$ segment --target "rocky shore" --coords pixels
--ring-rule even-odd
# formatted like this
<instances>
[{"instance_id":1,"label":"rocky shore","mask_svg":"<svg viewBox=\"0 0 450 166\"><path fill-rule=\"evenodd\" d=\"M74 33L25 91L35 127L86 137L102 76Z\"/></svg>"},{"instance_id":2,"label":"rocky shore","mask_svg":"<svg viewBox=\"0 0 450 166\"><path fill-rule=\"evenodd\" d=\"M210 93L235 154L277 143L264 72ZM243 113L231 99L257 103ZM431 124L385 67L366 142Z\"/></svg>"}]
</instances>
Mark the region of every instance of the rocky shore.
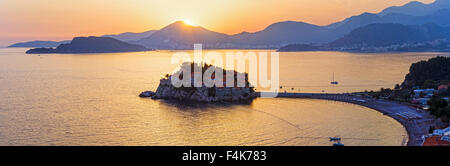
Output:
<instances>
[{"instance_id":1,"label":"rocky shore","mask_svg":"<svg viewBox=\"0 0 450 166\"><path fill-rule=\"evenodd\" d=\"M162 79L156 91L157 92L148 91L142 92L139 96L143 98L162 99L170 99L184 101L209 102L234 102L247 101L255 99L257 95L251 88L219 87L208 88L208 87L187 87L176 88L171 84L169 79Z\"/></svg>"},{"instance_id":2,"label":"rocky shore","mask_svg":"<svg viewBox=\"0 0 450 166\"><path fill-rule=\"evenodd\" d=\"M214 102L239 102L250 101L254 99L258 96L250 85L247 78L245 81L245 87L226 87L225 85L226 81L223 81L223 87L208 87L204 85L200 87L194 87L192 86L195 81L191 75L192 80L191 81L192 83L190 87L177 87L173 86L171 76L167 74L166 78L161 79L158 87L156 91L148 91L142 92L139 96L143 98L162 99L170 99L184 101L207 102L207 103ZM197 67L201 67L197 64L185 64L188 69L192 65L192 68ZM206 65L202 67L202 71L204 71L211 66ZM235 70L235 81L238 74ZM247 76L245 73L239 73ZM226 79L225 75L223 80ZM215 75L211 76L215 78Z\"/></svg>"}]
</instances>

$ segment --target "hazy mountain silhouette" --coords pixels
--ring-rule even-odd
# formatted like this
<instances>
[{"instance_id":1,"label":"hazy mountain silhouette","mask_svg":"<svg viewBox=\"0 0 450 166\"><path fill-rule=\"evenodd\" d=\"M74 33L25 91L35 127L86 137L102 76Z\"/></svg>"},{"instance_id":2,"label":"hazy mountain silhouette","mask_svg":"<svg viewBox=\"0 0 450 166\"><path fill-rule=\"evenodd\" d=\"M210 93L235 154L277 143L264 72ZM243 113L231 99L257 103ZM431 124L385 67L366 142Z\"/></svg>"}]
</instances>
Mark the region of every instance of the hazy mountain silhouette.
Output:
<instances>
[{"instance_id":1,"label":"hazy mountain silhouette","mask_svg":"<svg viewBox=\"0 0 450 166\"><path fill-rule=\"evenodd\" d=\"M204 48L277 48L284 45L292 43L304 42L308 43L313 42L326 42L332 39L328 36L329 30L323 27L318 26L301 22L297 22L289 21L276 23L269 26L263 30L258 32L252 33L245 32L234 35L228 35L211 31L199 26L195 26L187 25L180 21L169 25L150 36L150 37L134 42L150 48L167 49L192 49L194 43L202 43Z\"/></svg>"},{"instance_id":2,"label":"hazy mountain silhouette","mask_svg":"<svg viewBox=\"0 0 450 166\"><path fill-rule=\"evenodd\" d=\"M138 33L128 32L115 35L104 35L101 37L109 37L126 42L136 41L141 39L146 38L150 36L158 30L151 30L146 32Z\"/></svg>"},{"instance_id":3,"label":"hazy mountain silhouette","mask_svg":"<svg viewBox=\"0 0 450 166\"><path fill-rule=\"evenodd\" d=\"M252 33L244 32L234 35L228 35L211 31L199 26L195 26L187 25L180 21L169 25L148 37L132 43L141 44L149 48L164 49L192 49L194 43L202 43L204 48L212 49L227 48L278 48L290 44L327 43L338 39L358 28L372 24L391 23L396 23L406 25L420 25L430 23L436 24L442 26L446 26L450 25L450 9L442 9L426 16L412 16L403 14L393 13L382 16L376 14L366 13L348 18L343 21L327 26L319 26L301 22L288 21L275 23L260 31Z\"/></svg>"},{"instance_id":4,"label":"hazy mountain silhouette","mask_svg":"<svg viewBox=\"0 0 450 166\"><path fill-rule=\"evenodd\" d=\"M395 13L387 14L386 16L382 17L382 22L389 23L398 23L406 25L418 25L428 23L432 23L437 24L441 26L446 26L450 25L450 9L441 9L429 15L423 16L413 16L402 14Z\"/></svg>"},{"instance_id":5,"label":"hazy mountain silhouette","mask_svg":"<svg viewBox=\"0 0 450 166\"><path fill-rule=\"evenodd\" d=\"M328 26L326 26L334 32L331 34L337 38L342 36L352 31L357 28L371 24L375 23L379 23L383 22L380 20L382 20L378 15L370 13L364 13L362 14L357 16L353 16L344 20L344 21L339 22L332 24Z\"/></svg>"},{"instance_id":6,"label":"hazy mountain silhouette","mask_svg":"<svg viewBox=\"0 0 450 166\"><path fill-rule=\"evenodd\" d=\"M228 35L211 31L201 27L196 27L183 24L183 22L176 22L164 28L147 38L140 40L134 43L145 45L150 48L165 49L192 49L193 43L202 43L205 48L278 48L290 44L327 43L338 39L358 28L372 24L389 23L396 23L406 25L420 25L429 23L433 23L442 26L446 26L450 25L450 9L442 9L425 16L414 16L396 13L391 13L384 16L370 13L364 13L360 15L351 17L343 21L326 26L318 26L302 22L287 21L275 23L260 31L252 33L244 32L234 35Z\"/></svg>"},{"instance_id":7,"label":"hazy mountain silhouette","mask_svg":"<svg viewBox=\"0 0 450 166\"><path fill-rule=\"evenodd\" d=\"M356 29L373 24L393 23L407 25L420 25L430 23L445 27L450 25L450 0L438 0L431 4L425 4L418 2L412 2L400 7L391 7L378 14L368 13L350 17L342 21L325 26L318 26L302 22L288 21L275 23L270 25L265 29L254 33L244 32L233 35L229 35L212 31L199 26L188 25L180 21L171 24L157 31L149 31L141 33L125 33L117 35L106 35L103 37L110 37L130 43L142 45L148 48L163 49L192 49L194 43L199 43L203 44L203 48L210 49L233 48L239 49L256 48L278 48L290 44L309 44L313 43L318 44L328 43L343 37ZM33 45L41 47L49 47L46 45ZM377 30L366 27L366 30ZM361 33L353 33L352 36L354 36Z\"/></svg>"},{"instance_id":8,"label":"hazy mountain silhouette","mask_svg":"<svg viewBox=\"0 0 450 166\"><path fill-rule=\"evenodd\" d=\"M412 43L448 38L450 37L450 28L446 27L442 27L438 25L432 23L421 25L413 25L405 26L407 25L388 23L382 24L372 24L356 29L349 34L335 41L330 43L329 46L334 47L342 47L346 46L359 45L363 44L369 46L387 46L395 44Z\"/></svg>"},{"instance_id":9,"label":"hazy mountain silhouette","mask_svg":"<svg viewBox=\"0 0 450 166\"><path fill-rule=\"evenodd\" d=\"M62 44L70 43L70 40L62 41L42 41L36 40L38 41L33 41L17 43L13 44L7 47L30 47L28 48L37 47L56 47Z\"/></svg>"},{"instance_id":10,"label":"hazy mountain silhouette","mask_svg":"<svg viewBox=\"0 0 450 166\"><path fill-rule=\"evenodd\" d=\"M350 33L339 39L327 44L290 44L277 50L283 52L310 51L334 51L379 52L410 52L408 51L422 52L433 51L446 52L450 51L450 27L444 27L431 23L420 25L407 25L388 23L380 23L376 24L372 24L355 29Z\"/></svg>"},{"instance_id":11,"label":"hazy mountain silhouette","mask_svg":"<svg viewBox=\"0 0 450 166\"><path fill-rule=\"evenodd\" d=\"M56 49L50 48L37 48L28 50L27 53L31 54L44 53L103 53L126 52L130 52L145 51L150 50L140 45L130 44L113 38L105 37L96 37L90 36L92 37L77 37L72 40L71 43L59 45Z\"/></svg>"},{"instance_id":12,"label":"hazy mountain silhouette","mask_svg":"<svg viewBox=\"0 0 450 166\"><path fill-rule=\"evenodd\" d=\"M149 48L166 49L192 49L194 43L202 43L204 48L215 48L214 46L225 43L230 40L228 35L211 31L199 26L188 25L181 21L176 22L171 24L154 33L151 37L144 38L135 42L143 45Z\"/></svg>"},{"instance_id":13,"label":"hazy mountain silhouette","mask_svg":"<svg viewBox=\"0 0 450 166\"><path fill-rule=\"evenodd\" d=\"M415 16L423 16L431 14L439 10L444 9L450 9L450 1L448 0L436 0L436 1L430 4L425 4L421 2L415 1L406 4L402 6L395 6L384 9L383 11L379 13L380 16L384 16L388 14L393 13L403 14Z\"/></svg>"},{"instance_id":14,"label":"hazy mountain silhouette","mask_svg":"<svg viewBox=\"0 0 450 166\"><path fill-rule=\"evenodd\" d=\"M302 22L287 21L285 22L281 22L275 23L269 26L263 30L258 32L252 33L243 33L232 36L233 42L236 43L241 43L247 46L252 47L271 48L275 47L276 48L287 44L294 43L315 43L326 42L332 39L328 35L330 32L330 30L326 28Z\"/></svg>"},{"instance_id":15,"label":"hazy mountain silhouette","mask_svg":"<svg viewBox=\"0 0 450 166\"><path fill-rule=\"evenodd\" d=\"M326 27L332 30L332 35L336 37L340 37L356 29L357 28L365 26L370 24L381 23L395 23L407 25L419 25L427 23L432 23L437 24L441 26L446 26L450 25L450 9L442 9L428 15L424 16L414 16L403 14L395 13L391 13L384 16L380 16L376 14L369 13L365 13L360 15L351 17L340 22L332 24Z\"/></svg>"}]
</instances>

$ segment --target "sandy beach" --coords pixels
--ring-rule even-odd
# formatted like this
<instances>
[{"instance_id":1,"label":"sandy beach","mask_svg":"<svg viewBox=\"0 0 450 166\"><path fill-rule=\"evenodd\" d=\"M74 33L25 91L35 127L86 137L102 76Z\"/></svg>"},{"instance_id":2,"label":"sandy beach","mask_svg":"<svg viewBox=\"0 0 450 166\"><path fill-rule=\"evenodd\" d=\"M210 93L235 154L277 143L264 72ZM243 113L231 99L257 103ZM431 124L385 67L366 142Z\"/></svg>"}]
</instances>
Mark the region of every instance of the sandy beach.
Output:
<instances>
[{"instance_id":1,"label":"sandy beach","mask_svg":"<svg viewBox=\"0 0 450 166\"><path fill-rule=\"evenodd\" d=\"M428 134L428 129L436 124L438 120L431 115L424 111L402 104L394 102L363 97L350 94L324 94L302 93L279 93L278 98L306 98L315 99L330 100L350 103L355 104L373 109L378 111L396 120L404 126L408 134L408 138L403 141L402 146L419 146L423 143L422 136ZM400 116L406 113L407 114L414 115L414 117L410 117Z\"/></svg>"}]
</instances>

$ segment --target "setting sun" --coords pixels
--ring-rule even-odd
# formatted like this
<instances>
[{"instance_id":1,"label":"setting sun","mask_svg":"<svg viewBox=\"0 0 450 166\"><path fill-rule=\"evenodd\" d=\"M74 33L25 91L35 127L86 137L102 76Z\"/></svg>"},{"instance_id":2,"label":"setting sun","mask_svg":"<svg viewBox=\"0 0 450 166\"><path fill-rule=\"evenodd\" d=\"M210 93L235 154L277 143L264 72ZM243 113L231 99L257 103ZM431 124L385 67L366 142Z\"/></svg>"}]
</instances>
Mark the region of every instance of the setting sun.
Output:
<instances>
[{"instance_id":1,"label":"setting sun","mask_svg":"<svg viewBox=\"0 0 450 166\"><path fill-rule=\"evenodd\" d=\"M190 25L194 26L193 25L193 24L191 20L189 19L184 19L182 20L185 24Z\"/></svg>"}]
</instances>

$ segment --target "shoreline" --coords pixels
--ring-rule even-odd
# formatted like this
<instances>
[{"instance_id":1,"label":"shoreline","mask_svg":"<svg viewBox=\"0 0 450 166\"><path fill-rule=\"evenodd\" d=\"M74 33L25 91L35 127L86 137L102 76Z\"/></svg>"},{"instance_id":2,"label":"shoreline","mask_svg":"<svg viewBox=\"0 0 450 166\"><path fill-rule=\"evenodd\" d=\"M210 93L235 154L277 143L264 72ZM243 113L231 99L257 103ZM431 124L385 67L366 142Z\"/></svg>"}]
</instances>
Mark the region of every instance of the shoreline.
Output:
<instances>
[{"instance_id":1,"label":"shoreline","mask_svg":"<svg viewBox=\"0 0 450 166\"><path fill-rule=\"evenodd\" d=\"M365 107L372 109L392 118L401 124L405 129L407 133L407 139L406 146L419 146L423 143L422 136L428 134L428 129L433 123L436 119L427 113L416 109L406 105L394 102L382 100L378 100L349 94L324 94L302 93L279 93L277 98L304 98L326 100L342 102L353 104ZM397 114L404 112L411 112L422 117L423 118L409 119L403 118ZM403 142L401 146L405 146L405 142Z\"/></svg>"}]
</instances>

